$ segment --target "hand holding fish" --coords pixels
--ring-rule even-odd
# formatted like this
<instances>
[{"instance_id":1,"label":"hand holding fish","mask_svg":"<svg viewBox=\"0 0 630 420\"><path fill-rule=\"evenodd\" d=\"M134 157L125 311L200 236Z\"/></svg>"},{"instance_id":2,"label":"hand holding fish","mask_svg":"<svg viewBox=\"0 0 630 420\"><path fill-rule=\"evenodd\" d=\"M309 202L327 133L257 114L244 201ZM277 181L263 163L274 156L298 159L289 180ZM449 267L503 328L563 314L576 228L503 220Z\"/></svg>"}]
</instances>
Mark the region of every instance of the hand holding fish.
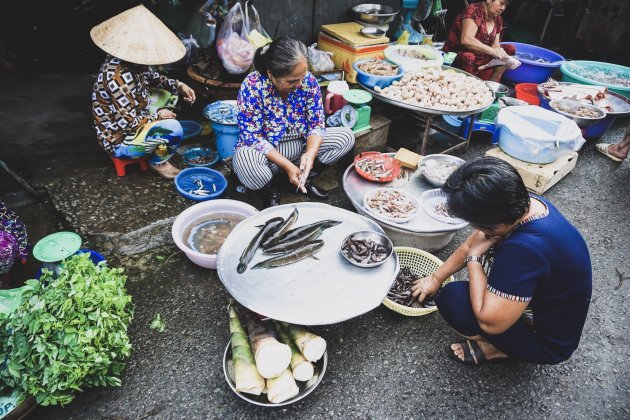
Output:
<instances>
[{"instance_id":1,"label":"hand holding fish","mask_svg":"<svg viewBox=\"0 0 630 420\"><path fill-rule=\"evenodd\" d=\"M291 163L290 166L287 166L286 172L290 182L303 192L306 193L306 190L303 185L303 181L302 176L303 172L298 167Z\"/></svg>"},{"instance_id":2,"label":"hand holding fish","mask_svg":"<svg viewBox=\"0 0 630 420\"><path fill-rule=\"evenodd\" d=\"M196 98L196 94L195 94L194 90L184 83L182 82L178 82L177 87L178 91L182 96L184 100L185 101L191 104L195 102Z\"/></svg>"}]
</instances>

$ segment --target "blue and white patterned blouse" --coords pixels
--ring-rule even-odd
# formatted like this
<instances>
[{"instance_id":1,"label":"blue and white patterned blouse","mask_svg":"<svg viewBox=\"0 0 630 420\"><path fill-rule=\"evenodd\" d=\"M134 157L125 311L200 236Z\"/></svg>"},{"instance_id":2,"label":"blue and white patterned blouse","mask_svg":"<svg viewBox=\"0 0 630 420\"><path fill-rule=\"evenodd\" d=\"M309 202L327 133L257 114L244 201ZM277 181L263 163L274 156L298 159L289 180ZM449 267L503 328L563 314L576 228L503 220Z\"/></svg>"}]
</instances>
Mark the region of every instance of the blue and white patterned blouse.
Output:
<instances>
[{"instance_id":1,"label":"blue and white patterned blouse","mask_svg":"<svg viewBox=\"0 0 630 420\"><path fill-rule=\"evenodd\" d=\"M282 99L279 93L269 78L257 72L253 72L246 77L241 86L238 96L238 124L240 131L239 140L235 148L252 146L261 153L266 154L278 145L280 140L285 134L288 127L304 139L313 134L318 134L323 137L325 132L324 113L320 88L314 76L308 71L298 90L289 94L286 100Z\"/></svg>"}]
</instances>

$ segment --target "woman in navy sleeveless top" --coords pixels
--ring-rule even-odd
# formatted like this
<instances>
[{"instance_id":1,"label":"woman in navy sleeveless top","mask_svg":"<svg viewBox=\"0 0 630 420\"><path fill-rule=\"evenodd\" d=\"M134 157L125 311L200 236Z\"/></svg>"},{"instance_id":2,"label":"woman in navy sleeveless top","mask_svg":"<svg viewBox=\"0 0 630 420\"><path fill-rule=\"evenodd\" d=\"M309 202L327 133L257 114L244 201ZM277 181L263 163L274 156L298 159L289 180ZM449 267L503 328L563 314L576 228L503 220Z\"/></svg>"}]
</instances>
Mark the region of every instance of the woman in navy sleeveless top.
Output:
<instances>
[{"instance_id":1,"label":"woman in navy sleeveless top","mask_svg":"<svg viewBox=\"0 0 630 420\"><path fill-rule=\"evenodd\" d=\"M479 364L488 360L508 357L543 364L554 364L567 360L578 346L591 298L592 286L592 271L589 253L585 241L575 227L548 201L540 197L528 194L521 178L514 168L500 159L484 157L467 162L449 177L443 189L447 193L449 210L452 215L467 220L476 231L433 274L417 281L413 288L414 294L421 301L440 290L434 299L444 320L468 340L451 345L453 359L466 364ZM452 282L439 289L443 281L464 267L468 270L469 281Z\"/></svg>"}]
</instances>

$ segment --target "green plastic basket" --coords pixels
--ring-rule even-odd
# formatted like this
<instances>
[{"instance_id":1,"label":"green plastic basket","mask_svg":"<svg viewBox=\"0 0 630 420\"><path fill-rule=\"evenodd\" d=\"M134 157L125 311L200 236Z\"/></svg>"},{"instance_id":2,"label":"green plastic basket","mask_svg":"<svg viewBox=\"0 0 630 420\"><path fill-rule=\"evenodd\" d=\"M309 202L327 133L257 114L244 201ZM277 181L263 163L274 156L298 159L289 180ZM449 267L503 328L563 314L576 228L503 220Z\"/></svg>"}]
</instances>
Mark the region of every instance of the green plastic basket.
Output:
<instances>
[{"instance_id":1,"label":"green plastic basket","mask_svg":"<svg viewBox=\"0 0 630 420\"><path fill-rule=\"evenodd\" d=\"M404 247L400 246L394 248L399 260L400 268L409 267L415 276L423 277L432 273L444 263L435 256L422 250L410 247ZM383 301L384 305L395 312L399 313L406 316L420 316L429 314L437 310L437 308L413 308L399 304L391 300L386 297ZM452 275L442 284L445 284L454 280Z\"/></svg>"}]
</instances>

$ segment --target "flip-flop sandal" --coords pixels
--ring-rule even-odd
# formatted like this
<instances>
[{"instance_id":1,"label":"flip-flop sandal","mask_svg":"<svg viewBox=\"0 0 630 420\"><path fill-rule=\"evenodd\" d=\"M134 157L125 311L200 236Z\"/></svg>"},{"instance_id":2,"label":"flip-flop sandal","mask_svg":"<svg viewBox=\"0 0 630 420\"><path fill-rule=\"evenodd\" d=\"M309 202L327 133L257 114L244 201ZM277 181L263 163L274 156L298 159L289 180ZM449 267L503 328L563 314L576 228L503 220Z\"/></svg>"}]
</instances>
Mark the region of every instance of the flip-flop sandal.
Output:
<instances>
[{"instance_id":1,"label":"flip-flop sandal","mask_svg":"<svg viewBox=\"0 0 630 420\"><path fill-rule=\"evenodd\" d=\"M476 341L470 340L466 340L465 342L455 343L461 345L464 351L464 358L463 360L455 354L453 350L449 347L448 349L450 358L462 364L466 365L477 366L488 362L488 361Z\"/></svg>"},{"instance_id":2,"label":"flip-flop sandal","mask_svg":"<svg viewBox=\"0 0 630 420\"><path fill-rule=\"evenodd\" d=\"M619 158L610 154L608 151L608 146L611 144L605 143L600 143L595 145L596 149L596 150L609 158L616 162L622 162L624 159Z\"/></svg>"}]
</instances>

